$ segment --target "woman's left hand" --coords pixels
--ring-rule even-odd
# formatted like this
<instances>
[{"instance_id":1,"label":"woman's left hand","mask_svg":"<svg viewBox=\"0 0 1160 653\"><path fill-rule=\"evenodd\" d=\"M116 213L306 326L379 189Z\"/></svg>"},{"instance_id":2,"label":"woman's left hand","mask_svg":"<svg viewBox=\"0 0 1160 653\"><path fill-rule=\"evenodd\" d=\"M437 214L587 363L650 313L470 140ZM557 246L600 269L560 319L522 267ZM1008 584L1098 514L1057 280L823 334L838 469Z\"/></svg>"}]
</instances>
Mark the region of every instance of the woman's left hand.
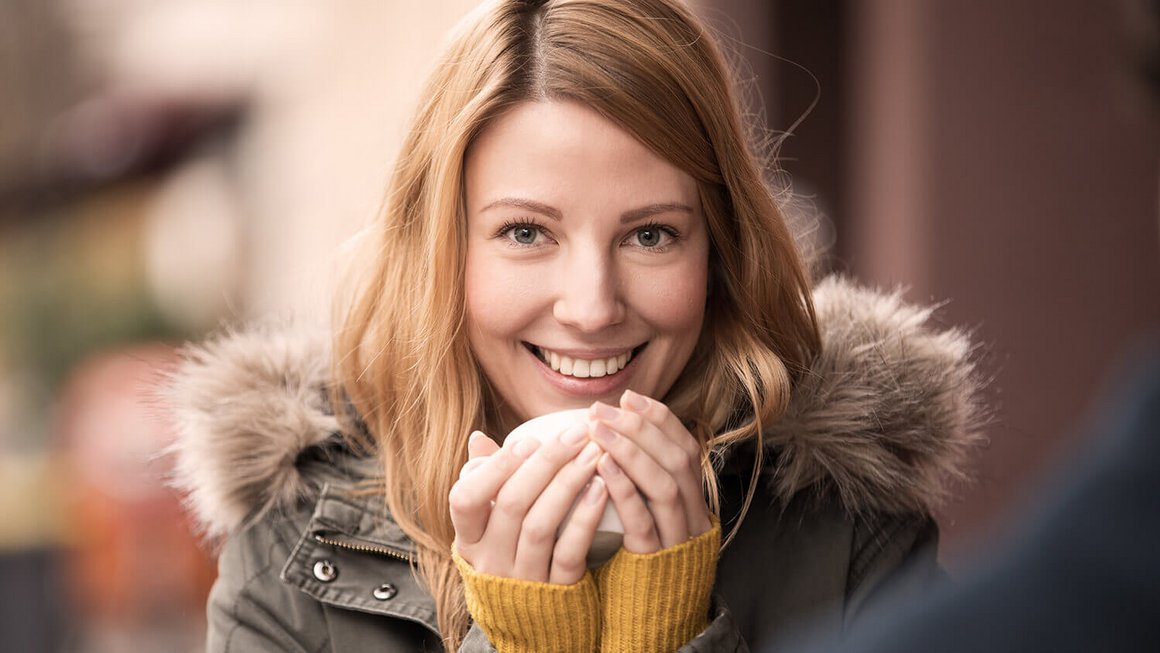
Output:
<instances>
[{"instance_id":1,"label":"woman's left hand","mask_svg":"<svg viewBox=\"0 0 1160 653\"><path fill-rule=\"evenodd\" d=\"M623 394L617 408L597 401L589 411L593 421L592 436L606 451L596 466L625 527L624 548L633 553L649 553L681 543L710 529L712 525L702 486L702 447L665 404L628 390Z\"/></svg>"}]
</instances>

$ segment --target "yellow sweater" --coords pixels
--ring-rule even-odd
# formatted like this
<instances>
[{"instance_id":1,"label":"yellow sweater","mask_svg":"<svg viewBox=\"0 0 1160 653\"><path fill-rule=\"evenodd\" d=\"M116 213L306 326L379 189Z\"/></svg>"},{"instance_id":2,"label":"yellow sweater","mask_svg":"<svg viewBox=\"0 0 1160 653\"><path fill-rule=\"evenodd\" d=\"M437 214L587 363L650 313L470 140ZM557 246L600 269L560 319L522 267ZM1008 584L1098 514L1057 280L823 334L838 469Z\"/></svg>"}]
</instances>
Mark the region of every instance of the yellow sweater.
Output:
<instances>
[{"instance_id":1,"label":"yellow sweater","mask_svg":"<svg viewBox=\"0 0 1160 653\"><path fill-rule=\"evenodd\" d=\"M707 626L710 595L714 580L720 540L720 526L716 524L712 529L683 543L651 554L633 554L622 549L601 567L570 586L491 576L477 572L456 554L452 554L464 581L468 610L500 653L528 653L540 651L558 651L566 653L590 653L594 651L654 653L679 649Z\"/></svg>"}]
</instances>

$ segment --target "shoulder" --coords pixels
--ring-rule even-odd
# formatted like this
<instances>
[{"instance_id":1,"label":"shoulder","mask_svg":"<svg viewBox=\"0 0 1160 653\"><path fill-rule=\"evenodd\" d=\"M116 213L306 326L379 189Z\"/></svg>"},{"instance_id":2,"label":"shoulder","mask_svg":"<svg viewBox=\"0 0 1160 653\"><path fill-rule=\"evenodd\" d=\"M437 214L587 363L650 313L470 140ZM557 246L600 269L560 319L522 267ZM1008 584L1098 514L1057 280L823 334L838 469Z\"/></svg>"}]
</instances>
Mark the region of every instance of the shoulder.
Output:
<instances>
[{"instance_id":1,"label":"shoulder","mask_svg":"<svg viewBox=\"0 0 1160 653\"><path fill-rule=\"evenodd\" d=\"M270 513L238 530L225 541L218 558L219 571L207 604L208 630L207 650L320 650L326 641L325 628L318 627L325 622L321 605L301 593L288 588L280 578L280 569L289 558L299 538L299 525L304 522L304 514Z\"/></svg>"}]
</instances>

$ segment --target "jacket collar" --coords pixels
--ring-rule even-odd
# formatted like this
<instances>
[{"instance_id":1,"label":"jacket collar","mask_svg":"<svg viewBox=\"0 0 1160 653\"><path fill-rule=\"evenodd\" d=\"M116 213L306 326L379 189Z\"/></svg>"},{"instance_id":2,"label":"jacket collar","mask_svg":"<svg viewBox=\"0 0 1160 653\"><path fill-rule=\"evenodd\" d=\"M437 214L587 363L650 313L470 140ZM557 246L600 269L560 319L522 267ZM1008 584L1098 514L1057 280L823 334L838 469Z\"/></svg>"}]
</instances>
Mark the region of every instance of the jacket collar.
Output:
<instances>
[{"instance_id":1,"label":"jacket collar","mask_svg":"<svg viewBox=\"0 0 1160 653\"><path fill-rule=\"evenodd\" d=\"M965 459L979 441L984 417L972 346L965 332L932 326L933 308L906 304L900 292L882 293L856 285L840 277L830 277L815 287L814 300L822 338L822 351L793 390L788 410L778 422L764 428L764 445L772 465L765 472L775 496L785 502L804 490L838 498L847 512L929 512L947 496L949 486L962 478ZM320 493L329 467L303 462L330 455L339 427L325 393L330 370L329 340L324 329L267 325L223 334L204 343L187 347L183 362L172 372L163 397L175 422L175 485L187 495L187 503L209 538L221 536L274 508L287 507Z\"/></svg>"},{"instance_id":2,"label":"jacket collar","mask_svg":"<svg viewBox=\"0 0 1160 653\"><path fill-rule=\"evenodd\" d=\"M416 622L437 633L435 600L418 581L412 569L415 559L414 545L387 513L380 497L372 494L358 494L323 484L312 514L281 570L281 580L324 603L374 614L388 615Z\"/></svg>"}]
</instances>

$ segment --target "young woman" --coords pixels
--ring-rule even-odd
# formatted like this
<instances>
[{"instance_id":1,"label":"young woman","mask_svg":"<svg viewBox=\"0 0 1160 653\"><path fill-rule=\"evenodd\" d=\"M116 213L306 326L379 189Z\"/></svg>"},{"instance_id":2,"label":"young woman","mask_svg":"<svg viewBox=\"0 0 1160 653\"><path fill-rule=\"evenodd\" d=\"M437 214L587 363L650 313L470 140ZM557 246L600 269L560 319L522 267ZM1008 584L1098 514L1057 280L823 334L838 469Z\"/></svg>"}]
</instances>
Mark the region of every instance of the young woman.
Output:
<instances>
[{"instance_id":1,"label":"young woman","mask_svg":"<svg viewBox=\"0 0 1160 653\"><path fill-rule=\"evenodd\" d=\"M885 582L920 582L936 573L932 509L974 438L977 411L968 344L961 334L926 328L929 312L832 278L813 288L746 132L728 69L710 33L678 0L496 0L465 19L428 84L352 295L332 338L267 329L223 337L191 350L170 391L180 428L179 478L210 537L227 536L209 609L211 650L459 650L543 651L776 650L804 620L840 633ZM586 408L588 422L543 443L500 447L505 434L524 420L565 408ZM583 564L599 517L610 502L626 524L622 550L594 570Z\"/></svg>"}]
</instances>

